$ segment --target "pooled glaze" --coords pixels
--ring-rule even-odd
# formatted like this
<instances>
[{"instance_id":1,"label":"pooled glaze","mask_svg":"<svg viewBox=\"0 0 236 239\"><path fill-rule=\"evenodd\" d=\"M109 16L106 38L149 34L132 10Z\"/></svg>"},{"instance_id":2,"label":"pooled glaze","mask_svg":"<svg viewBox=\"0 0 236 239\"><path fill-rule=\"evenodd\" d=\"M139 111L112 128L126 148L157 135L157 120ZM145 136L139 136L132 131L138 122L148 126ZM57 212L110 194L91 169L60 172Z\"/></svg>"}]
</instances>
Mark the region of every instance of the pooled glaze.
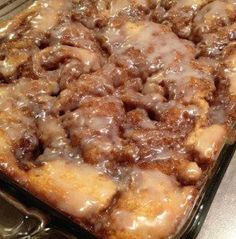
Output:
<instances>
[{"instance_id":1,"label":"pooled glaze","mask_svg":"<svg viewBox=\"0 0 236 239\"><path fill-rule=\"evenodd\" d=\"M201 9L196 16L194 20L194 26L195 26L194 30L196 34L203 35L201 34L212 32L216 30L219 26L220 25L224 26L229 25L233 23L236 16L236 8L233 4L222 2L224 1L213 1Z\"/></svg>"},{"instance_id":2,"label":"pooled glaze","mask_svg":"<svg viewBox=\"0 0 236 239\"><path fill-rule=\"evenodd\" d=\"M212 158L215 154L220 146L225 141L226 133L224 127L219 125L212 125L212 126L205 128L195 129L197 130L192 132L187 140L187 145L192 146L193 146L194 150L195 150L200 153L200 157L204 159Z\"/></svg>"},{"instance_id":3,"label":"pooled glaze","mask_svg":"<svg viewBox=\"0 0 236 239\"><path fill-rule=\"evenodd\" d=\"M186 209L189 203L191 203L192 198L193 188L189 187L180 188L175 180L161 173L157 170L148 170L146 171L134 170L133 177L132 187L130 191L124 193L118 201L117 205L111 214L112 223L110 228L114 230L114 236L112 230L110 236L107 238L117 238L121 239L136 238L146 238L155 239L167 237L176 227L177 218L182 216L186 213Z\"/></svg>"},{"instance_id":4,"label":"pooled glaze","mask_svg":"<svg viewBox=\"0 0 236 239\"><path fill-rule=\"evenodd\" d=\"M173 59L178 57L178 55L189 57L189 50L191 53L191 44L187 42L179 40L177 37L164 26L153 23L147 22L133 23L129 22L124 24L121 28L116 29L112 28L108 28L108 29L105 33L108 43L113 49L114 53L120 53L125 52L128 48L134 48L140 50L147 58L150 64L158 63L161 65L162 63L166 67L170 66L173 61ZM161 46L156 49L155 44ZM157 61L159 59L160 63Z\"/></svg>"},{"instance_id":5,"label":"pooled glaze","mask_svg":"<svg viewBox=\"0 0 236 239\"><path fill-rule=\"evenodd\" d=\"M55 26L56 26L59 20L60 14L62 14L65 10L65 12L69 9L70 9L72 5L70 1L63 0L59 1L53 0L44 0L40 2L38 14L32 18L30 22L31 22L32 28L38 31L42 32L46 32L53 28Z\"/></svg>"},{"instance_id":6,"label":"pooled glaze","mask_svg":"<svg viewBox=\"0 0 236 239\"><path fill-rule=\"evenodd\" d=\"M235 49L231 49L231 47L229 47L228 51L226 48L226 56L224 61L225 67L226 65L225 71L225 75L229 80L229 91L232 96L235 96L236 94L236 53Z\"/></svg>"},{"instance_id":7,"label":"pooled glaze","mask_svg":"<svg viewBox=\"0 0 236 239\"><path fill-rule=\"evenodd\" d=\"M73 162L65 163L61 159L45 163L42 167L31 170L29 174L29 182L31 186L38 193L47 197L50 202L57 202L56 205L62 211L75 217L75 218L88 217L97 213L108 206L116 192L116 185L109 178L98 171L93 167L89 165L74 165ZM37 187L40 183L43 187Z\"/></svg>"}]
</instances>

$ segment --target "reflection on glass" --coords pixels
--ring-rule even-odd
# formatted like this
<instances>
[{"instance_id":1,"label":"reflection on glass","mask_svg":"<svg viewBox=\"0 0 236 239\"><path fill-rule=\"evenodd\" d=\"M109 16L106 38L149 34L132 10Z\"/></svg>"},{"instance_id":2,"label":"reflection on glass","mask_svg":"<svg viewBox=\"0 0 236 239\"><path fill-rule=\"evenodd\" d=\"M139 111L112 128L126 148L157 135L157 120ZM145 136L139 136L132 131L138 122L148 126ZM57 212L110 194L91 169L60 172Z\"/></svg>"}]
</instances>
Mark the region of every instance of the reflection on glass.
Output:
<instances>
[{"instance_id":1,"label":"reflection on glass","mask_svg":"<svg viewBox=\"0 0 236 239\"><path fill-rule=\"evenodd\" d=\"M43 232L39 233L32 237L34 238L31 239L75 239L77 238L71 235L69 235L55 229L45 229Z\"/></svg>"},{"instance_id":2,"label":"reflection on glass","mask_svg":"<svg viewBox=\"0 0 236 239\"><path fill-rule=\"evenodd\" d=\"M23 207L7 195L1 192L0 195L0 238L20 238L33 235L42 230L44 224L42 219L35 213L31 213L26 211Z\"/></svg>"}]
</instances>

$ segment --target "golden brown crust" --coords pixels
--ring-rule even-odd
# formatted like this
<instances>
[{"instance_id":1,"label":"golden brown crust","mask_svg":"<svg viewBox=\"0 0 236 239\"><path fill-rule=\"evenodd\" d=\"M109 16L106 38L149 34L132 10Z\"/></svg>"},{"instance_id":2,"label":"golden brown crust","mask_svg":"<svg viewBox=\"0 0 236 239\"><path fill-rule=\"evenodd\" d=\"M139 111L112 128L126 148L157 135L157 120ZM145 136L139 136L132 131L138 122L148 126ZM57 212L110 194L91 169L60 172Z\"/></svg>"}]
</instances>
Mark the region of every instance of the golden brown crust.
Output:
<instances>
[{"instance_id":1,"label":"golden brown crust","mask_svg":"<svg viewBox=\"0 0 236 239\"><path fill-rule=\"evenodd\" d=\"M166 238L175 234L188 215L201 186L230 132L230 128L236 117L235 91L236 79L235 66L236 58L235 5L232 1L184 0L179 1L121 0L98 0L90 1L45 0L37 2L22 14L0 25L0 170L39 198L71 217L100 238L107 239L123 239Z\"/></svg>"}]
</instances>

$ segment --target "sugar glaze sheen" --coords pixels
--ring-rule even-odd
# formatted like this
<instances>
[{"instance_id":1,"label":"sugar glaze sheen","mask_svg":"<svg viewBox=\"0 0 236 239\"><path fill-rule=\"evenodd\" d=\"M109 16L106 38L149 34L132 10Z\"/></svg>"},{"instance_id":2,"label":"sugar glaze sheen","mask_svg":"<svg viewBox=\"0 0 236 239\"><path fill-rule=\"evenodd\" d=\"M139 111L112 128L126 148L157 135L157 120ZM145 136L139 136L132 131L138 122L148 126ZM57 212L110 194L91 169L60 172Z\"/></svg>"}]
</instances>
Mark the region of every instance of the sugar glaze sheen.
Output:
<instances>
[{"instance_id":1,"label":"sugar glaze sheen","mask_svg":"<svg viewBox=\"0 0 236 239\"><path fill-rule=\"evenodd\" d=\"M201 188L214 164L218 154L231 132L231 126L235 122L236 68L236 2L232 0L159 1L135 0L97 0L93 1L81 0L44 0L35 2L26 10L10 20L0 23L0 170L39 198L71 218L98 238L107 239L159 239L172 238L179 230L190 213Z\"/></svg>"}]
</instances>

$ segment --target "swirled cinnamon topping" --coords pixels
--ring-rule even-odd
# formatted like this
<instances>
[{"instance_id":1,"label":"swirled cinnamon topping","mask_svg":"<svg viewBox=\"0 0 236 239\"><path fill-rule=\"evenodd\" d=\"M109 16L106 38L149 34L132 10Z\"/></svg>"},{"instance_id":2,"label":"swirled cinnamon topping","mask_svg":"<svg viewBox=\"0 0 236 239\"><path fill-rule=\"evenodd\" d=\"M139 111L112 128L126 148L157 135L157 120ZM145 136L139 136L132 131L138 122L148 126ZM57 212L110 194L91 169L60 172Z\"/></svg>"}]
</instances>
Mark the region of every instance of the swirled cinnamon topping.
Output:
<instances>
[{"instance_id":1,"label":"swirled cinnamon topping","mask_svg":"<svg viewBox=\"0 0 236 239\"><path fill-rule=\"evenodd\" d=\"M157 239L170 238L176 234L191 211L200 189L228 136L236 115L236 1L232 0L103 0L43 0L35 1L33 5L16 17L0 24L0 164L1 172L7 175L38 197L72 218L99 238L106 239Z\"/></svg>"}]
</instances>

